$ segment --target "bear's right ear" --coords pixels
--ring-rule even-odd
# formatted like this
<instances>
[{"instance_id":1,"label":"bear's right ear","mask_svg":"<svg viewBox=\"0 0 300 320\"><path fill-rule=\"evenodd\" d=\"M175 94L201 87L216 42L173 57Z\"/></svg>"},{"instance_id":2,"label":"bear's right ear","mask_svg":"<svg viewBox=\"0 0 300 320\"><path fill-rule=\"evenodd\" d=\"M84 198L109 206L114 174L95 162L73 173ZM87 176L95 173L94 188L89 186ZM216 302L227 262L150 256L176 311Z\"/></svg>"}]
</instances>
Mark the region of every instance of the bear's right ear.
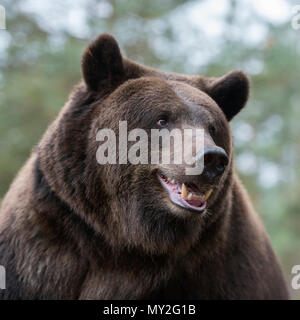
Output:
<instances>
[{"instance_id":1,"label":"bear's right ear","mask_svg":"<svg viewBox=\"0 0 300 320\"><path fill-rule=\"evenodd\" d=\"M236 70L229 73L220 78L207 78L203 80L204 86L202 90L209 94L217 103L224 113L228 121L230 121L245 105L247 101L249 93L249 78L244 72Z\"/></svg>"},{"instance_id":2,"label":"bear's right ear","mask_svg":"<svg viewBox=\"0 0 300 320\"><path fill-rule=\"evenodd\" d=\"M84 80L89 89L93 91L98 91L100 88L107 89L113 88L119 84L124 76L124 70L123 61L117 41L111 35L104 33L99 36L92 42L87 47L82 57L82 72Z\"/></svg>"}]
</instances>

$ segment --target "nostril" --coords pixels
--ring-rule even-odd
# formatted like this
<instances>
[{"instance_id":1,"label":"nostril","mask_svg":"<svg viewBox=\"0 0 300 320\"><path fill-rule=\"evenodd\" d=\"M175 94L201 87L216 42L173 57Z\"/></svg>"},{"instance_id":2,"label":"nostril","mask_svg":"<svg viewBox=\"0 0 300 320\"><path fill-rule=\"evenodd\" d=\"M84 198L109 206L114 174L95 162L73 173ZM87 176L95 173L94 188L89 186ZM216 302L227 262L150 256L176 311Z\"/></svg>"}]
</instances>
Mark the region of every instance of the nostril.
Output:
<instances>
[{"instance_id":1,"label":"nostril","mask_svg":"<svg viewBox=\"0 0 300 320\"><path fill-rule=\"evenodd\" d=\"M223 173L228 163L228 158L223 156L220 156L216 158L215 166L217 171L221 173Z\"/></svg>"},{"instance_id":2,"label":"nostril","mask_svg":"<svg viewBox=\"0 0 300 320\"><path fill-rule=\"evenodd\" d=\"M209 165L213 163L214 161L214 155L211 153L206 153L204 156L204 163L205 165Z\"/></svg>"}]
</instances>

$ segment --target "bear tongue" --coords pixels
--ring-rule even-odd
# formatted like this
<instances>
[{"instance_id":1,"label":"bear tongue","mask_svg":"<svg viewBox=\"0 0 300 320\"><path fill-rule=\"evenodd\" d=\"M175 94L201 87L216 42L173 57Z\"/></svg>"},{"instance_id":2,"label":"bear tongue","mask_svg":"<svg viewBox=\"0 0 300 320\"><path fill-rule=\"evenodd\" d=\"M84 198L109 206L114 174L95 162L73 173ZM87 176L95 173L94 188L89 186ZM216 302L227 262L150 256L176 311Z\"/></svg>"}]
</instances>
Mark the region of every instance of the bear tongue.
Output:
<instances>
[{"instance_id":1,"label":"bear tongue","mask_svg":"<svg viewBox=\"0 0 300 320\"><path fill-rule=\"evenodd\" d=\"M189 205L193 206L198 207L202 206L204 201L200 199L194 198L190 199L189 201L189 199L185 199L185 200Z\"/></svg>"},{"instance_id":2,"label":"bear tongue","mask_svg":"<svg viewBox=\"0 0 300 320\"><path fill-rule=\"evenodd\" d=\"M181 198L190 205L195 207L199 207L202 206L205 201L206 200L202 199L201 195L193 193L194 189L190 188L190 186L187 187L183 182L181 189Z\"/></svg>"}]
</instances>

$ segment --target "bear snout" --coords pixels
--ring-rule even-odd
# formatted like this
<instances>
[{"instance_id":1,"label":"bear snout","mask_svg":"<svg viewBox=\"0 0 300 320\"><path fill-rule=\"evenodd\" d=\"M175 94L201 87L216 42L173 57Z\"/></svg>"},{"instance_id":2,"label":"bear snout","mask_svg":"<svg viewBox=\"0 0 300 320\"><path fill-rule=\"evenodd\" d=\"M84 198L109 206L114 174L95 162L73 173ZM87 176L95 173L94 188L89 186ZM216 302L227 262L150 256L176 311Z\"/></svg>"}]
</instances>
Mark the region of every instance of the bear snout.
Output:
<instances>
[{"instance_id":1,"label":"bear snout","mask_svg":"<svg viewBox=\"0 0 300 320\"><path fill-rule=\"evenodd\" d=\"M223 148L216 146L210 146L204 148L204 150L198 153L195 158L196 162L196 166L203 166L203 170L201 175L204 182L211 184L215 183L215 180L223 174L229 162L229 159L227 154Z\"/></svg>"}]
</instances>

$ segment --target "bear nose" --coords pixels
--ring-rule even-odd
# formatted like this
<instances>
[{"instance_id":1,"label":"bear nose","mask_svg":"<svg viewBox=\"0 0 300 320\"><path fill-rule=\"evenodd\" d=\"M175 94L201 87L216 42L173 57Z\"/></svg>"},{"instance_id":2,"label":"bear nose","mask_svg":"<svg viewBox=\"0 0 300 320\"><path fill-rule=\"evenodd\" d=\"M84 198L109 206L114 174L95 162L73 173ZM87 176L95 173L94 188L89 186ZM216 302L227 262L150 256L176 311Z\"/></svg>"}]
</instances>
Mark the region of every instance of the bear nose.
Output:
<instances>
[{"instance_id":1,"label":"bear nose","mask_svg":"<svg viewBox=\"0 0 300 320\"><path fill-rule=\"evenodd\" d=\"M217 177L222 174L225 170L228 163L229 162L227 154L224 149L221 148L216 146L212 146L210 147L205 147L204 151L201 155L197 155L197 161L202 161L200 162L204 165L202 175L210 180L211 180Z\"/></svg>"}]
</instances>

